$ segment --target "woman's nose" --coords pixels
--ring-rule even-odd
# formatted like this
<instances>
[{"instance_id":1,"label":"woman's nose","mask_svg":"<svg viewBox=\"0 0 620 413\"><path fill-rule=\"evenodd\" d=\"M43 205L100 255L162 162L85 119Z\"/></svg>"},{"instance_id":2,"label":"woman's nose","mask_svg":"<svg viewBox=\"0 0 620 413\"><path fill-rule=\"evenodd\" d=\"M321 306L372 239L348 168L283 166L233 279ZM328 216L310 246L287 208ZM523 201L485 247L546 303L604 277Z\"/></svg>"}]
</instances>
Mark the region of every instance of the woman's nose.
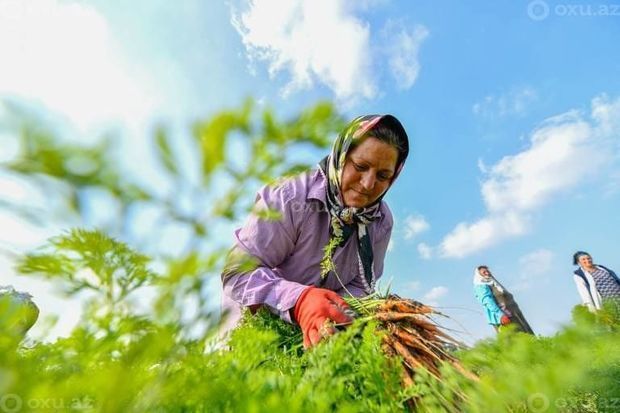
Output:
<instances>
[{"instance_id":1,"label":"woman's nose","mask_svg":"<svg viewBox=\"0 0 620 413\"><path fill-rule=\"evenodd\" d=\"M370 173L366 173L362 175L361 180L361 184L365 190L371 190L373 189L375 184L375 180L374 176Z\"/></svg>"}]
</instances>

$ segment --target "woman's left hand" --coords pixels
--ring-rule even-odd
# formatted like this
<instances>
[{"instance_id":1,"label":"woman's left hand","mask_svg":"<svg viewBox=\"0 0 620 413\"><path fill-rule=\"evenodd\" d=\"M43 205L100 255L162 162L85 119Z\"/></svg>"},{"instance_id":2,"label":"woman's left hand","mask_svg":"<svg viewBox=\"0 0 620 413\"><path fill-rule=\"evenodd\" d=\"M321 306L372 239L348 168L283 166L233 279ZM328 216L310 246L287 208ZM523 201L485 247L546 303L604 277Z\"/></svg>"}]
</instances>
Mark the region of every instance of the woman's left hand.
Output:
<instances>
[{"instance_id":1,"label":"woman's left hand","mask_svg":"<svg viewBox=\"0 0 620 413\"><path fill-rule=\"evenodd\" d=\"M507 315L503 314L500 320L501 325L507 325L511 323L511 320Z\"/></svg>"}]
</instances>

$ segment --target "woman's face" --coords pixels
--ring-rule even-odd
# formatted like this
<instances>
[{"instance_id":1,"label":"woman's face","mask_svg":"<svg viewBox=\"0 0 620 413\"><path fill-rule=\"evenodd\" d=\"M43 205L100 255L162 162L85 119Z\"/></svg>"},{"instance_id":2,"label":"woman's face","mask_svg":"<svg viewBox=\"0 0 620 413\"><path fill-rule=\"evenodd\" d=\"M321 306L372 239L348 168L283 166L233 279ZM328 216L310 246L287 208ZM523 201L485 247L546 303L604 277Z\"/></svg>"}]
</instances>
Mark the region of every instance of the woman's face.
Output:
<instances>
[{"instance_id":1,"label":"woman's face","mask_svg":"<svg viewBox=\"0 0 620 413\"><path fill-rule=\"evenodd\" d=\"M345 206L361 208L370 205L380 197L389 187L395 172L398 155L397 149L391 145L373 137L368 137L347 154L341 182L341 192Z\"/></svg>"},{"instance_id":2,"label":"woman's face","mask_svg":"<svg viewBox=\"0 0 620 413\"><path fill-rule=\"evenodd\" d=\"M587 255L580 255L578 259L579 265L582 267L589 268L591 267L593 262L591 256Z\"/></svg>"}]
</instances>

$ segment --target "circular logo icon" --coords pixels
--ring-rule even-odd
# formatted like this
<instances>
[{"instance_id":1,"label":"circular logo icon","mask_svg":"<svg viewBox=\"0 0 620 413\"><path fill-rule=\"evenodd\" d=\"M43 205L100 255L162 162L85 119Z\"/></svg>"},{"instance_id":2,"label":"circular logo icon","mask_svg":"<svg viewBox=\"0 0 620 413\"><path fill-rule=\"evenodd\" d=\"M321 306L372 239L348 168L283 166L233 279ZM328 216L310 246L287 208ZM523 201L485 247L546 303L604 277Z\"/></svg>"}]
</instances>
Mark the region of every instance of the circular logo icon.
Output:
<instances>
[{"instance_id":1,"label":"circular logo icon","mask_svg":"<svg viewBox=\"0 0 620 413\"><path fill-rule=\"evenodd\" d=\"M528 4L527 11L528 16L533 20L538 21L545 20L548 16L550 11L549 6L546 1L540 0L533 0Z\"/></svg>"},{"instance_id":2,"label":"circular logo icon","mask_svg":"<svg viewBox=\"0 0 620 413\"><path fill-rule=\"evenodd\" d=\"M545 395L541 393L534 393L528 397L527 401L527 405L529 410L535 413L542 412L546 412L550 405L549 399Z\"/></svg>"},{"instance_id":3,"label":"circular logo icon","mask_svg":"<svg viewBox=\"0 0 620 413\"><path fill-rule=\"evenodd\" d=\"M22 407L23 403L21 397L15 394L7 394L0 397L0 412L12 413L20 411Z\"/></svg>"}]
</instances>

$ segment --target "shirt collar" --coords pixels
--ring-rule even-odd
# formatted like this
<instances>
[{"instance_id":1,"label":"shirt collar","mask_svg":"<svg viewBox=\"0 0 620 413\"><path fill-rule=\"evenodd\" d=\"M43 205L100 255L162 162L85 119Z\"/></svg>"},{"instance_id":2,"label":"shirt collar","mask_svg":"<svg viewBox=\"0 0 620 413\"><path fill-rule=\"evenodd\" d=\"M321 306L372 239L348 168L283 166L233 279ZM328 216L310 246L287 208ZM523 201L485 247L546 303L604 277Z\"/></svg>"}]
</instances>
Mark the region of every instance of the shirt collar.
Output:
<instances>
[{"instance_id":1,"label":"shirt collar","mask_svg":"<svg viewBox=\"0 0 620 413\"><path fill-rule=\"evenodd\" d=\"M314 178L311 183L308 192L306 199L315 199L320 201L324 204L327 205L326 199L327 179L322 171L318 168L314 174Z\"/></svg>"}]
</instances>

